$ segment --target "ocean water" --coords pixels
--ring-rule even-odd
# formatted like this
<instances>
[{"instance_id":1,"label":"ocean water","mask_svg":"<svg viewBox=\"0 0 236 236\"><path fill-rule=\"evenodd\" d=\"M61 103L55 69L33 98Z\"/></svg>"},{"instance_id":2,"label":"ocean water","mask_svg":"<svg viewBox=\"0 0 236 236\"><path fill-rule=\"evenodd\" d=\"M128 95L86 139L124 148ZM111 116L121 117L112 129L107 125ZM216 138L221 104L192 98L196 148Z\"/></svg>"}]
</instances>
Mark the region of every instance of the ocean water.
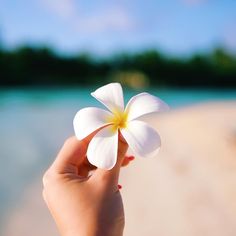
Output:
<instances>
[{"instance_id":1,"label":"ocean water","mask_svg":"<svg viewBox=\"0 0 236 236\"><path fill-rule=\"evenodd\" d=\"M5 223L11 220L11 212L21 204L21 198L32 182L37 181L41 178L45 170L52 161L63 142L68 136L73 135L72 121L75 114L80 108L90 106L98 106L102 107L90 94L95 88L60 89L30 89L16 89L0 90L0 159L1 163L0 180L0 236ZM149 89L148 92L160 97L169 104L171 108L175 109L179 107L188 106L194 104L219 100L236 100L236 89L228 90L202 90L196 89L188 90L166 89ZM127 102L129 98L138 93L140 91L125 90L125 101Z\"/></svg>"},{"instance_id":2,"label":"ocean water","mask_svg":"<svg viewBox=\"0 0 236 236\"><path fill-rule=\"evenodd\" d=\"M66 106L79 108L83 106L99 105L90 94L90 93L96 89L95 87L74 88L62 89L0 89L0 109L7 106L7 107L11 106L12 107L19 105L20 107L35 106L39 105L44 106ZM191 105L197 103L219 100L231 100L236 98L236 89L160 89L154 88L156 89L150 89L144 90L163 99L173 108L181 106ZM138 93L143 91L125 89L124 91L125 101L127 102L129 98Z\"/></svg>"}]
</instances>

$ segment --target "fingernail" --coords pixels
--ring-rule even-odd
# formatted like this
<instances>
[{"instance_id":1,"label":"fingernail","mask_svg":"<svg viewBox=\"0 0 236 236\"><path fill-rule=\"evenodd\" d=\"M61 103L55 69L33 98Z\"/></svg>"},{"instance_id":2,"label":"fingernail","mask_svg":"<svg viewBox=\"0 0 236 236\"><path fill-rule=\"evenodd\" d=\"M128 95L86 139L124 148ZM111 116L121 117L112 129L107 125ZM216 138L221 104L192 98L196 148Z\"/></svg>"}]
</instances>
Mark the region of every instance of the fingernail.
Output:
<instances>
[{"instance_id":1,"label":"fingernail","mask_svg":"<svg viewBox=\"0 0 236 236\"><path fill-rule=\"evenodd\" d=\"M121 189L122 187L122 185L118 184L118 189Z\"/></svg>"},{"instance_id":2,"label":"fingernail","mask_svg":"<svg viewBox=\"0 0 236 236\"><path fill-rule=\"evenodd\" d=\"M129 156L128 159L130 161L132 161L136 158L133 156Z\"/></svg>"}]
</instances>

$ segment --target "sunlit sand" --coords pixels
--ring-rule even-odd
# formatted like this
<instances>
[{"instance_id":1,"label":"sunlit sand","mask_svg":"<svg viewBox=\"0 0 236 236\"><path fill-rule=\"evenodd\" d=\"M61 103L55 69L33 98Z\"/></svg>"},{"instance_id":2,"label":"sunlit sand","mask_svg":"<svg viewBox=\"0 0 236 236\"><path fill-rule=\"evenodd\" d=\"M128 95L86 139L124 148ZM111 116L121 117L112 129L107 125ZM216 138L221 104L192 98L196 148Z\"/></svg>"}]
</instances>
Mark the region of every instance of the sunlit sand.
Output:
<instances>
[{"instance_id":1,"label":"sunlit sand","mask_svg":"<svg viewBox=\"0 0 236 236\"><path fill-rule=\"evenodd\" d=\"M152 236L236 236L236 123L236 102L217 102L175 110L167 114L160 115L154 118L150 118L162 137L162 149L157 157L144 160L138 158L128 167L122 170L120 183L123 187L121 191L123 196L126 218L125 236L141 236L145 235ZM19 207L12 209L8 216L5 226L4 236L19 236L32 235L36 236L47 235L53 236L58 234L55 226L41 198L41 182L40 177L23 193Z\"/></svg>"}]
</instances>

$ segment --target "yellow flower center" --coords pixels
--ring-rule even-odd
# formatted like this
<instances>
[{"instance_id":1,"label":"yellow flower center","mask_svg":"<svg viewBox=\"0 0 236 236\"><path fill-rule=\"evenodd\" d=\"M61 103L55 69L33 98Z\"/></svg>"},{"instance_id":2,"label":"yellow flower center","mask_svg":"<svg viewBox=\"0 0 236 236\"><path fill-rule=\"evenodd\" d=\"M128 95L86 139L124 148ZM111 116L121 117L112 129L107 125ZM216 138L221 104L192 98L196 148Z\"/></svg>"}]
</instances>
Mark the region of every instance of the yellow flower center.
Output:
<instances>
[{"instance_id":1,"label":"yellow flower center","mask_svg":"<svg viewBox=\"0 0 236 236\"><path fill-rule=\"evenodd\" d=\"M114 110L112 115L108 117L108 123L111 123L111 127L110 125L112 131L115 132L119 129L125 128L127 127L127 123L128 113L123 111L115 110Z\"/></svg>"}]
</instances>

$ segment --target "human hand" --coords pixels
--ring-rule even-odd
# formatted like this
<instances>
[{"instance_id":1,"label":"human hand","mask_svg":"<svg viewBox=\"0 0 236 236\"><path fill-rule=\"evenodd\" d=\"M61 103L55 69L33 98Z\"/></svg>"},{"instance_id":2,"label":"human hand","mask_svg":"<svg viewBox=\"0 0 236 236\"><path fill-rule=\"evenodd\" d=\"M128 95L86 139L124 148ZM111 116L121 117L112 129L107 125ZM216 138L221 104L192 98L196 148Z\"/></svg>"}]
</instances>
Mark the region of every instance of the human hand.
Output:
<instances>
[{"instance_id":1,"label":"human hand","mask_svg":"<svg viewBox=\"0 0 236 236\"><path fill-rule=\"evenodd\" d=\"M46 172L43 178L44 189L43 194L44 199L55 221L62 236L111 236L119 236L123 234L124 224L124 210L121 195L118 186L119 173L121 165L126 165L134 158L124 157L128 147L127 143L123 141L119 138L118 156L116 165L113 169L109 170L96 169L87 161L86 154L87 149L91 136L79 142L75 137L71 137L66 141L53 164ZM88 176L90 171L95 169L92 175Z\"/></svg>"}]
</instances>

